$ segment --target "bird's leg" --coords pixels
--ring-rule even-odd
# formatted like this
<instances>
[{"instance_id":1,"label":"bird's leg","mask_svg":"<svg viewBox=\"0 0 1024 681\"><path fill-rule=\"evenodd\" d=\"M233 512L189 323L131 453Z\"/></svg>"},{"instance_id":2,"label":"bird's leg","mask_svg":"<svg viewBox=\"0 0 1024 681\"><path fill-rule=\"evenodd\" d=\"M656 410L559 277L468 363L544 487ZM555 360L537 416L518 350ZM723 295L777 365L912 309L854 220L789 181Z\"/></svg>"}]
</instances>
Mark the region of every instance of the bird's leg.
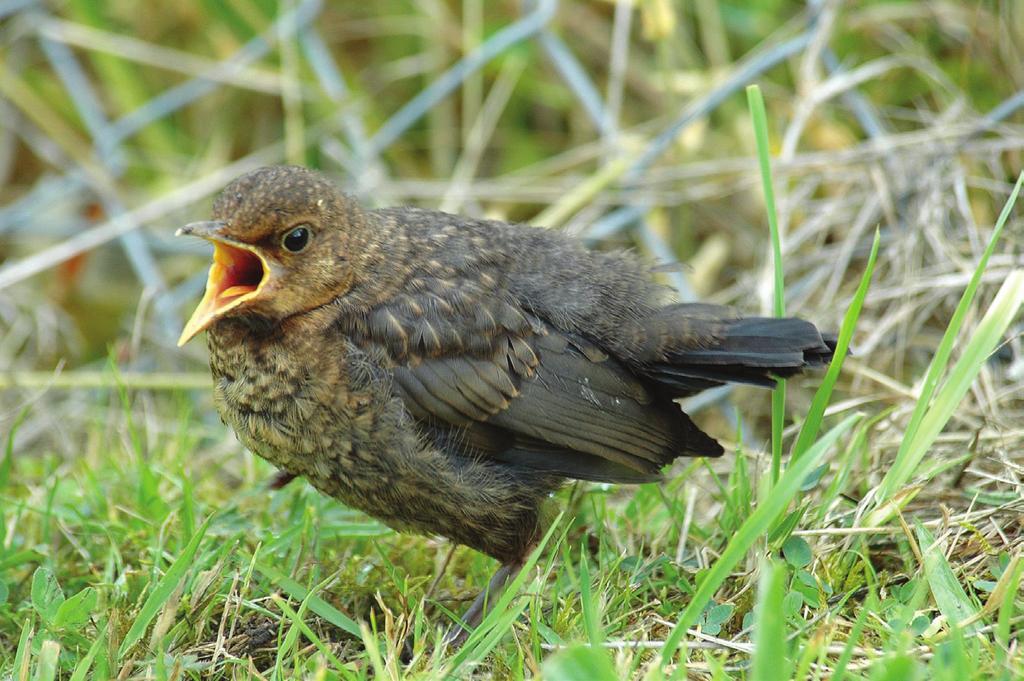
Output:
<instances>
[{"instance_id":1,"label":"bird's leg","mask_svg":"<svg viewBox=\"0 0 1024 681\"><path fill-rule=\"evenodd\" d=\"M456 649L464 643L472 631L480 624L489 608L499 598L507 583L515 578L524 566L522 560L512 563L506 563L500 566L490 580L486 588L481 591L462 618L461 623L454 623L444 636L444 643L452 649Z\"/></svg>"}]
</instances>

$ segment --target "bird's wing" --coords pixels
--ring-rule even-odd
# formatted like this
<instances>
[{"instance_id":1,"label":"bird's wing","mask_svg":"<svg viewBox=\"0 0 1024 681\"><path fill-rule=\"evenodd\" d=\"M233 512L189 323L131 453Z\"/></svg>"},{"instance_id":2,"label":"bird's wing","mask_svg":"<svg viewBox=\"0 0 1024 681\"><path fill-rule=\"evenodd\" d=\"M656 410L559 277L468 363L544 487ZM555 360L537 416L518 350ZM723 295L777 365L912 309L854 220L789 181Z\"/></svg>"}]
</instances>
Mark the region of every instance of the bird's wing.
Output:
<instances>
[{"instance_id":1,"label":"bird's wing","mask_svg":"<svg viewBox=\"0 0 1024 681\"><path fill-rule=\"evenodd\" d=\"M394 368L395 385L411 413L431 429L455 439L471 454L581 479L634 482L657 479L660 468L680 455L718 456L723 452L719 444L696 428L676 404L653 396L641 381L615 360L581 338L569 336L534 321L530 330L506 330L494 335L489 355L452 354L412 359Z\"/></svg>"}]
</instances>

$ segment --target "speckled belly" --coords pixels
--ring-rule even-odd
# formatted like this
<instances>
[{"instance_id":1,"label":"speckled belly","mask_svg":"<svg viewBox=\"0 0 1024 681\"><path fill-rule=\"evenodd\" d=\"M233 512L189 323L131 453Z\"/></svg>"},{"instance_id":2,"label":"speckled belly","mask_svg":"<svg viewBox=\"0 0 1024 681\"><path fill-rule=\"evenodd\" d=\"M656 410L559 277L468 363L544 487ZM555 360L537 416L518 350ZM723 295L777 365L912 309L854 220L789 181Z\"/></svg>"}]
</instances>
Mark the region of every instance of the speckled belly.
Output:
<instances>
[{"instance_id":1,"label":"speckled belly","mask_svg":"<svg viewBox=\"0 0 1024 681\"><path fill-rule=\"evenodd\" d=\"M373 348L357 348L344 338L333 338L333 353L284 354L290 350L279 343L266 352L243 342L211 348L211 365L215 378L215 401L220 414L247 448L289 473L305 477L316 489L403 531L443 535L505 561L520 557L536 533L539 504L558 483L557 477L524 471L440 448L425 437L394 390L387 357Z\"/></svg>"}]
</instances>

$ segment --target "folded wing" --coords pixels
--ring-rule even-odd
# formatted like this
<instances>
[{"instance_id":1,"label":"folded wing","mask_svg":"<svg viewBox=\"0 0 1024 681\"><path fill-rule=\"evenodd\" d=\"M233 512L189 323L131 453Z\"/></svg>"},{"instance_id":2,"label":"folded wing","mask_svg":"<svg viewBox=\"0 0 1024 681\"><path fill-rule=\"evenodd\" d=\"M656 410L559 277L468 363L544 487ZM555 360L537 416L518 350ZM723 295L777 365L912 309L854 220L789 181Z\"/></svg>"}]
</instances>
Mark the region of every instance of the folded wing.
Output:
<instances>
[{"instance_id":1,"label":"folded wing","mask_svg":"<svg viewBox=\"0 0 1024 681\"><path fill-rule=\"evenodd\" d=\"M526 338L507 335L499 339L491 358L446 357L429 359L395 368L395 382L411 413L446 443L459 445L466 454L487 456L495 460L582 479L615 482L639 482L658 479L659 469L680 455L717 456L723 452L719 444L699 430L672 401L658 399L620 363L584 341L549 329Z\"/></svg>"}]
</instances>

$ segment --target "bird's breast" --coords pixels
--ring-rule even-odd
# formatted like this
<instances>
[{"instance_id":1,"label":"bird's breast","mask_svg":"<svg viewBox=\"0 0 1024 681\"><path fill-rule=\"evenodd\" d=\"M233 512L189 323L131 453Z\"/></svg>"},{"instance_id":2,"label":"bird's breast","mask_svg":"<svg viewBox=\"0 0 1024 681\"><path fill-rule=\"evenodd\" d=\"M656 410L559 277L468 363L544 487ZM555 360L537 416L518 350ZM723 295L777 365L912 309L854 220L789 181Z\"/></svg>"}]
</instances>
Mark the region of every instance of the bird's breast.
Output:
<instances>
[{"instance_id":1,"label":"bird's breast","mask_svg":"<svg viewBox=\"0 0 1024 681\"><path fill-rule=\"evenodd\" d=\"M353 393L349 384L349 358L342 347L327 347L312 336L269 340L218 332L215 328L209 337L211 371L214 378L214 402L222 417L246 447L284 470L313 478L329 477L350 466L354 430L360 426L360 411L366 412L364 396Z\"/></svg>"}]
</instances>

